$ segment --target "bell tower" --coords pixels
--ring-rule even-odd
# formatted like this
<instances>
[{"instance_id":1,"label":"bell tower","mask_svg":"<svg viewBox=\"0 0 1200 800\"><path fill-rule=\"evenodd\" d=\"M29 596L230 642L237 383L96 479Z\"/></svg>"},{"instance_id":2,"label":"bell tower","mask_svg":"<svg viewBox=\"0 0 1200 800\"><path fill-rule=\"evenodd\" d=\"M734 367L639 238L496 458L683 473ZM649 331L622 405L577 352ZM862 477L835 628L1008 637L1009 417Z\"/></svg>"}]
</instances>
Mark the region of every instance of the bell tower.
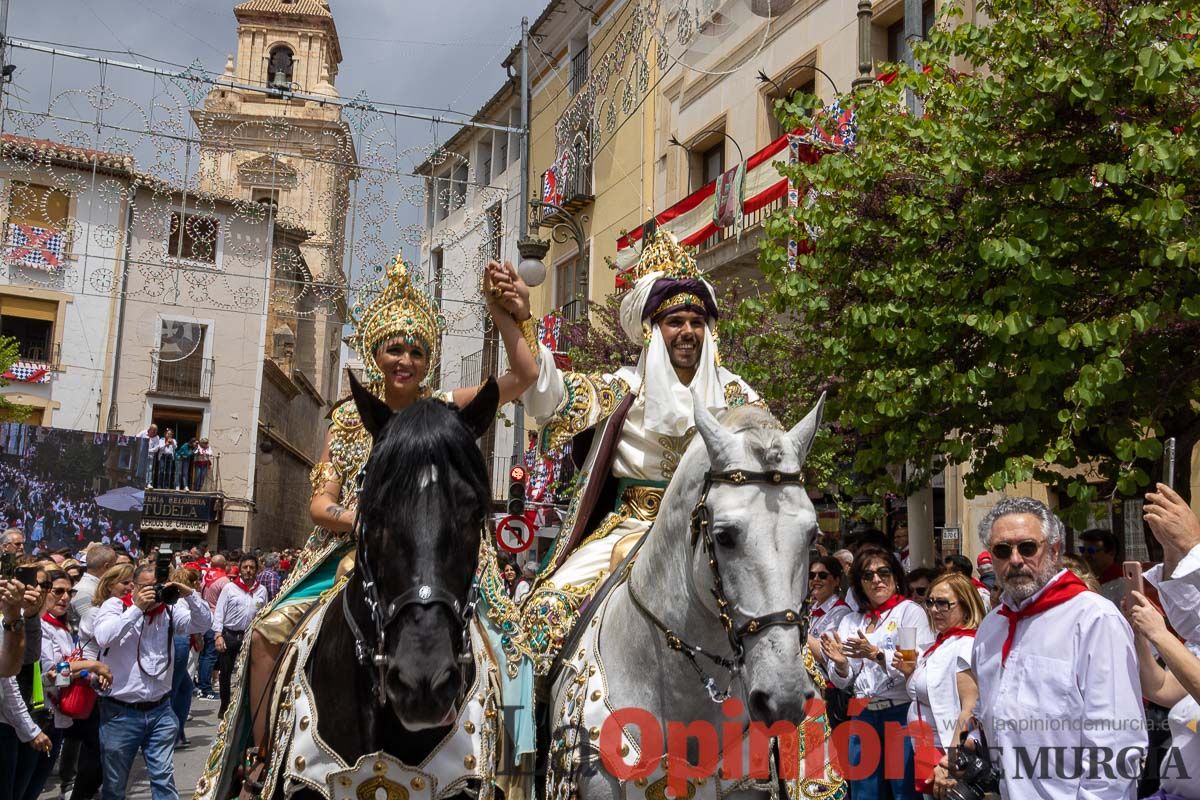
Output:
<instances>
[{"instance_id":1,"label":"bell tower","mask_svg":"<svg viewBox=\"0 0 1200 800\"><path fill-rule=\"evenodd\" d=\"M302 373L329 405L337 400L342 325L346 309L343 263L349 188L357 163L354 142L338 105L296 97L301 94L338 99L335 83L342 54L332 11L325 0L246 0L233 9L238 24L236 55L229 55L222 78L217 80L200 108L191 112L202 138L199 177L201 190L267 205L280 225L309 234L298 248L300 259L273 254L273 287L269 316L272 328L285 324L294 334L290 363L293 371ZM233 84L262 87L258 90L236 88Z\"/></svg>"}]
</instances>

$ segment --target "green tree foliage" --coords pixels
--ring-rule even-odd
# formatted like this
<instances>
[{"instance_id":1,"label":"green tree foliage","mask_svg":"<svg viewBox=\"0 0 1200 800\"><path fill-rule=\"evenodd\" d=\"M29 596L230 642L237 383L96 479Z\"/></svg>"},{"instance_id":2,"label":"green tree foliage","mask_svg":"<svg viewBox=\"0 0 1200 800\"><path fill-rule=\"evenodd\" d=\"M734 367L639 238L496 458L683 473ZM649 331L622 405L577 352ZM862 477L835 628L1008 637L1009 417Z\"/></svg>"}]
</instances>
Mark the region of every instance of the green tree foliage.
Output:
<instances>
[{"instance_id":1,"label":"green tree foliage","mask_svg":"<svg viewBox=\"0 0 1200 800\"><path fill-rule=\"evenodd\" d=\"M18 344L16 340L8 337L0 337L0 375L7 371L12 364L18 359ZM14 421L22 418L30 411L27 407L14 404L0 396L0 422ZM0 377L0 387L9 383Z\"/></svg>"},{"instance_id":2,"label":"green tree foliage","mask_svg":"<svg viewBox=\"0 0 1200 800\"><path fill-rule=\"evenodd\" d=\"M886 473L888 465L972 463L965 488L970 496L1035 478L1079 502L1097 499L1088 477L1129 496L1155 475L1161 436L1178 436L1183 455L1200 434L1197 400L1200 375L1200 73L1197 60L1200 7L1190 0L988 0L978 4L990 20L986 27L963 24L952 9L916 53L926 70L900 69L895 81L855 93L858 142L852 151L783 170L811 192L799 215L773 217L761 261L771 289L743 306L740 322L748 327L770 313L784 315L776 337L749 338L750 363L777 364L780 353L802 362L806 373L757 382L774 399L810 397L821 387L833 388L828 415L847 435L825 441L842 465L837 482L881 492L896 486ZM780 109L789 125L805 124L816 99L800 97ZM812 239L813 249L787 270L787 239ZM924 100L923 115L903 113L906 89ZM1186 478L1188 457L1181 456L1179 475Z\"/></svg>"}]
</instances>

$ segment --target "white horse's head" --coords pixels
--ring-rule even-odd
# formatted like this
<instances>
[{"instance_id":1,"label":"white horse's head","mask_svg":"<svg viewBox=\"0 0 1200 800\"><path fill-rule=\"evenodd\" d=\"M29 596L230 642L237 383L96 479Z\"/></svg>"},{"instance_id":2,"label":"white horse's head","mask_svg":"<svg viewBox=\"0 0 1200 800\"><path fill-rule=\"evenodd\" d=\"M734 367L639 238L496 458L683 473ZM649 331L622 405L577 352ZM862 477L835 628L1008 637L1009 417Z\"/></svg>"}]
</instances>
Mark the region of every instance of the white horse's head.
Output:
<instances>
[{"instance_id":1,"label":"white horse's head","mask_svg":"<svg viewBox=\"0 0 1200 800\"><path fill-rule=\"evenodd\" d=\"M721 581L735 630L758 617L802 608L808 591L809 550L817 530L816 512L804 487L798 483L751 482L740 485L720 481L710 487L706 502L711 518L711 530ZM704 473L730 471L800 473L820 423L825 396L792 430L785 432L769 412L752 406L730 411L721 423L697 402L695 412L696 428L707 458L703 458L696 443L680 468L689 472L686 484L704 486ZM816 688L803 666L801 626L770 625L742 635L745 657L742 679L752 718L767 723L803 720L805 702L816 695ZM697 542L692 559L692 581L704 603L716 614L718 605L710 590L714 579L707 555Z\"/></svg>"}]
</instances>

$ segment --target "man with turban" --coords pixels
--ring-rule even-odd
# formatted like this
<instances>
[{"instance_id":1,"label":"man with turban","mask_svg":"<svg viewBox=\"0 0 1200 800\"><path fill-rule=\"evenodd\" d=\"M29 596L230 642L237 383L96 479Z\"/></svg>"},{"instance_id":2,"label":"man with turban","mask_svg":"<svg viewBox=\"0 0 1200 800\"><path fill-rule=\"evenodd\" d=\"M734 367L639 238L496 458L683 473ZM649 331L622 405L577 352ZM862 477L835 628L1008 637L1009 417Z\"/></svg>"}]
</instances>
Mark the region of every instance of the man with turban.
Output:
<instances>
[{"instance_id":1,"label":"man with turban","mask_svg":"<svg viewBox=\"0 0 1200 800\"><path fill-rule=\"evenodd\" d=\"M636 282L621 301L622 330L642 347L637 365L602 374L563 372L555 364L551 352L532 335L532 320L524 326L540 370L536 383L521 396L526 410L541 428L539 446L544 451L573 441L576 461L586 453L579 473L579 488L571 502L552 553L520 611L505 646L510 655L530 656L537 673L544 675L578 617L580 607L653 523L665 490L694 432L693 394L714 414L739 405L761 402L755 392L736 375L720 367L714 329L718 314L713 287L702 279L693 258L667 233L659 232L648 239L634 273Z\"/></svg>"}]
</instances>

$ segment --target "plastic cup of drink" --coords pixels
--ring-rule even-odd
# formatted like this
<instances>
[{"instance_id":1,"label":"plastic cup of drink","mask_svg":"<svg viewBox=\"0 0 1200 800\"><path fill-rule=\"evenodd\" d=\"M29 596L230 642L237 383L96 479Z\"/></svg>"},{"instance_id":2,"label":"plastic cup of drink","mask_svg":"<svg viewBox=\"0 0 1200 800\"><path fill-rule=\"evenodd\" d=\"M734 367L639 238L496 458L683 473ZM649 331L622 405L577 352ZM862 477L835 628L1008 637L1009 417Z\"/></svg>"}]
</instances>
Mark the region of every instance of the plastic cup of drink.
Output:
<instances>
[{"instance_id":1,"label":"plastic cup of drink","mask_svg":"<svg viewBox=\"0 0 1200 800\"><path fill-rule=\"evenodd\" d=\"M899 627L898 636L897 648L903 658L908 661L915 661L916 657L916 637L917 631L915 627Z\"/></svg>"}]
</instances>

